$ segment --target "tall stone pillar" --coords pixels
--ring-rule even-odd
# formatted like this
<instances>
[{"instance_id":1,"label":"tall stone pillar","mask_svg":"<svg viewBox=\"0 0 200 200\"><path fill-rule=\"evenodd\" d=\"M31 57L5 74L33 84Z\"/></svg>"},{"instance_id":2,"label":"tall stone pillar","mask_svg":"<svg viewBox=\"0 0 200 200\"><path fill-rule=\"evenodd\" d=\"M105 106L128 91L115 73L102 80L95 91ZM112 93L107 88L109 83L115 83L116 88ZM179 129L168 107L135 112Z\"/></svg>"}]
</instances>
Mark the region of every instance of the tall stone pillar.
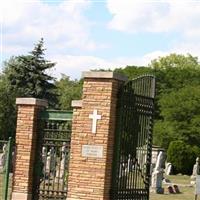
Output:
<instances>
[{"instance_id":1,"label":"tall stone pillar","mask_svg":"<svg viewBox=\"0 0 200 200\"><path fill-rule=\"evenodd\" d=\"M89 200L109 200L109 195L111 184L112 165L114 142L114 137L116 118L117 96L119 87L126 79L126 77L120 75L112 72L85 72L83 75L84 79L82 101L73 101L72 104L74 107L72 127L71 148L68 184L68 195L67 200L78 200L82 199Z\"/></svg>"},{"instance_id":2,"label":"tall stone pillar","mask_svg":"<svg viewBox=\"0 0 200 200\"><path fill-rule=\"evenodd\" d=\"M16 98L16 102L18 110L17 117L16 142L16 153L14 169L13 178L12 196L12 200L32 200L32 192L33 172L35 157L36 140L38 112L42 109L47 106L47 101L39 99L31 98Z\"/></svg>"}]
</instances>

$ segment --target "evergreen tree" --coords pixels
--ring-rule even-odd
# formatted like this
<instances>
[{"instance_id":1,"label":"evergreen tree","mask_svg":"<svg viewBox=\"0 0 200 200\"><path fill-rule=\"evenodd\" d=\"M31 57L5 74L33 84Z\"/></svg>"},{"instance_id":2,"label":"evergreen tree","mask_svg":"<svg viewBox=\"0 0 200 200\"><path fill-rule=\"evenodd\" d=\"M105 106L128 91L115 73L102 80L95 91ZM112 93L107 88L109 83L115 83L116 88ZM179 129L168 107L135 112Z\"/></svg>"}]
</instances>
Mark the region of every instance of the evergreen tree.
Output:
<instances>
[{"instance_id":1,"label":"evergreen tree","mask_svg":"<svg viewBox=\"0 0 200 200\"><path fill-rule=\"evenodd\" d=\"M18 97L33 97L38 98L45 99L49 100L50 104L55 104L56 100L56 96L54 91L55 87L54 82L54 78L49 75L48 74L48 70L49 70L55 66L55 63L49 61L44 58L44 52L45 50L43 46L44 44L43 38L35 45L34 49L27 55L24 55L16 57L16 62L12 63L8 63L7 69L8 77L9 82L10 80L11 86L11 90L15 91Z\"/></svg>"}]
</instances>

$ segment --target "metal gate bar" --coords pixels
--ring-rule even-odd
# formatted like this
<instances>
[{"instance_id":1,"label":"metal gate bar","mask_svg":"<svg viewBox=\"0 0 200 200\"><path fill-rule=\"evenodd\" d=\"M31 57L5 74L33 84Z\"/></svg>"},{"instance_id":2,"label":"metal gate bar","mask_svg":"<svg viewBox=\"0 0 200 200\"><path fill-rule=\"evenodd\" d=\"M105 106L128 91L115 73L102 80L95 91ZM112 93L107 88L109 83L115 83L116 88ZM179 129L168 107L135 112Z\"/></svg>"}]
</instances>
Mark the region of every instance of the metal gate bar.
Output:
<instances>
[{"instance_id":1,"label":"metal gate bar","mask_svg":"<svg viewBox=\"0 0 200 200\"><path fill-rule=\"evenodd\" d=\"M69 156L70 150L71 128L72 112L67 111L43 111L40 116L40 128L39 133L40 136L38 142L38 155L36 155L37 165L37 169L36 173L38 178L35 179L35 183L36 187L34 189L34 200L47 200L54 199L65 200L67 196L67 188L68 170Z\"/></svg>"},{"instance_id":2,"label":"metal gate bar","mask_svg":"<svg viewBox=\"0 0 200 200\"><path fill-rule=\"evenodd\" d=\"M150 75L146 75L128 82L123 85L119 93L118 99L117 125L116 130L116 136L113 169L112 179L111 198L113 200L148 200L149 198L150 165L151 159L152 131L153 119L155 87L155 78Z\"/></svg>"}]
</instances>

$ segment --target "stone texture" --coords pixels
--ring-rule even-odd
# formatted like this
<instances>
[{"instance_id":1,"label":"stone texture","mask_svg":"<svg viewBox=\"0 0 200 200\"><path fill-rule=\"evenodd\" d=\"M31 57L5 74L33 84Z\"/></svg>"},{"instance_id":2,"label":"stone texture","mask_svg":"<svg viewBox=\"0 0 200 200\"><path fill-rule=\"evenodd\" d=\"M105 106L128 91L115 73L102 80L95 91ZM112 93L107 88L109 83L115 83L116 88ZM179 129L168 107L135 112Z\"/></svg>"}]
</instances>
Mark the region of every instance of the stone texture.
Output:
<instances>
[{"instance_id":1,"label":"stone texture","mask_svg":"<svg viewBox=\"0 0 200 200\"><path fill-rule=\"evenodd\" d=\"M73 100L71 104L72 107L75 108L73 107L77 107L81 108L82 106L82 100Z\"/></svg>"},{"instance_id":2,"label":"stone texture","mask_svg":"<svg viewBox=\"0 0 200 200\"><path fill-rule=\"evenodd\" d=\"M32 194L22 193L17 192L13 192L12 195L12 199L15 200L32 200Z\"/></svg>"},{"instance_id":3,"label":"stone texture","mask_svg":"<svg viewBox=\"0 0 200 200\"><path fill-rule=\"evenodd\" d=\"M68 195L67 200L77 200L81 199L90 200L109 200L109 195L111 183L112 165L114 141L114 137L116 117L117 95L119 87L122 82L112 77L104 79L106 74L98 72L98 78L91 76L89 77L88 72L84 80L82 100L82 108L75 107L73 114L72 132L71 143L71 151L69 168L68 191ZM82 145L95 145L103 147L103 158L82 157ZM96 134L92 134L92 120L88 118L90 114L92 114L95 108L102 119L97 121L97 130ZM101 73L103 78L99 77Z\"/></svg>"},{"instance_id":4,"label":"stone texture","mask_svg":"<svg viewBox=\"0 0 200 200\"><path fill-rule=\"evenodd\" d=\"M127 77L121 74L120 74L113 72L108 71L106 72L88 71L90 72L83 72L82 75L83 78L94 78L98 79L96 78L103 79L113 79L123 81L127 81L128 79Z\"/></svg>"},{"instance_id":5,"label":"stone texture","mask_svg":"<svg viewBox=\"0 0 200 200\"><path fill-rule=\"evenodd\" d=\"M37 136L36 138L38 112L43 108L44 104L38 104L39 100L31 98L29 104L27 98L24 100L21 98L16 101L18 105L17 121L16 138L16 146L15 161L13 177L12 196L12 200L20 199L21 200L28 200L32 192L33 172L35 157L36 142ZM21 104L24 102L26 104ZM35 104L32 103L35 102Z\"/></svg>"},{"instance_id":6,"label":"stone texture","mask_svg":"<svg viewBox=\"0 0 200 200\"><path fill-rule=\"evenodd\" d=\"M48 102L46 100L33 98L16 98L16 104L19 105L33 105L46 107L48 106Z\"/></svg>"}]
</instances>

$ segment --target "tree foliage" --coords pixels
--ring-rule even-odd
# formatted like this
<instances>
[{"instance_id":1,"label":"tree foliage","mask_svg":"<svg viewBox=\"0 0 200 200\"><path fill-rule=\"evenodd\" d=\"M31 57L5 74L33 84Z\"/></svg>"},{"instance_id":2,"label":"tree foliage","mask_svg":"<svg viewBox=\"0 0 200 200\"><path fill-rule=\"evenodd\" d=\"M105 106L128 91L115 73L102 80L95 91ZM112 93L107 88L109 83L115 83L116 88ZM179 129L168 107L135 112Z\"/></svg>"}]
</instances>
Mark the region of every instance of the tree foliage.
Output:
<instances>
[{"instance_id":1,"label":"tree foliage","mask_svg":"<svg viewBox=\"0 0 200 200\"><path fill-rule=\"evenodd\" d=\"M178 139L184 141L188 144L195 145L200 144L200 140L198 128L199 124L200 116L200 109L199 105L200 97L200 87L199 89L200 81L200 66L197 58L190 55L186 56L173 54L172 55L160 58L157 60L152 61L151 66L154 70L157 80L157 87L156 91L157 95L156 100L156 111L154 131L154 143L163 147L168 148L170 142Z\"/></svg>"},{"instance_id":2,"label":"tree foliage","mask_svg":"<svg viewBox=\"0 0 200 200\"><path fill-rule=\"evenodd\" d=\"M188 85L198 85L200 82L199 75L200 77L200 67L197 56L196 58L190 55L185 56L183 55L171 54L171 55L157 59L153 60L149 66L151 68L152 68L157 80L157 95L164 94L165 94L174 90L177 90L184 87Z\"/></svg>"},{"instance_id":3,"label":"tree foliage","mask_svg":"<svg viewBox=\"0 0 200 200\"><path fill-rule=\"evenodd\" d=\"M174 168L174 171L178 173L187 174L191 174L192 172L194 162L195 164L196 155L197 157L196 152L191 146L184 142L180 140L176 140L178 141L172 141L169 146L167 153L167 158L168 162L171 162Z\"/></svg>"},{"instance_id":4,"label":"tree foliage","mask_svg":"<svg viewBox=\"0 0 200 200\"><path fill-rule=\"evenodd\" d=\"M47 70L49 70L55 66L55 63L53 63L47 60L45 60L44 55L44 50L45 52L43 39L41 39L35 46L33 50L27 55L23 55L21 56L15 57L15 62L8 62L6 66L5 72L7 75L10 82L12 91L14 91L17 96L20 97L33 97L38 98L45 99L49 100L50 103L55 103L56 99L55 92L54 93L55 86L53 82L54 78L49 75L48 74Z\"/></svg>"},{"instance_id":5,"label":"tree foliage","mask_svg":"<svg viewBox=\"0 0 200 200\"><path fill-rule=\"evenodd\" d=\"M10 86L8 81L4 75L0 75L0 139L4 139L5 140L9 138L10 136L14 136L15 129L16 123L16 115L15 98L15 94L10 91Z\"/></svg>"},{"instance_id":6,"label":"tree foliage","mask_svg":"<svg viewBox=\"0 0 200 200\"><path fill-rule=\"evenodd\" d=\"M78 100L81 98L82 90L82 80L78 81L79 80L70 80L69 76L63 75L62 74L62 78L58 81L56 83L57 90L56 90L58 98L58 107L61 109L71 109L71 101L74 100Z\"/></svg>"},{"instance_id":7,"label":"tree foliage","mask_svg":"<svg viewBox=\"0 0 200 200\"><path fill-rule=\"evenodd\" d=\"M4 62L2 75L1 73L0 78L0 139L7 139L15 134L16 122L16 108L15 103L16 97L33 97L37 98L46 99L50 101L50 105L56 105L57 97L55 91L54 78L48 75L47 70L51 69L55 64L44 59L44 53L45 49L43 47L43 39L41 39L38 44L36 44L34 49L27 55L12 57L8 61Z\"/></svg>"},{"instance_id":8,"label":"tree foliage","mask_svg":"<svg viewBox=\"0 0 200 200\"><path fill-rule=\"evenodd\" d=\"M153 69L149 67L139 66L128 66L123 69L124 68L116 68L114 71L118 73L126 75L129 79L130 80L131 80L141 75L148 74L153 74Z\"/></svg>"},{"instance_id":9,"label":"tree foliage","mask_svg":"<svg viewBox=\"0 0 200 200\"><path fill-rule=\"evenodd\" d=\"M167 148L170 142L178 139L184 141L188 144L195 145L200 145L200 128L199 130L200 124L200 86L186 86L176 91L172 91L171 93L163 95L160 99L159 102L161 113L160 113L163 119L157 121L154 129L155 137L155 142L163 147Z\"/></svg>"}]
</instances>

